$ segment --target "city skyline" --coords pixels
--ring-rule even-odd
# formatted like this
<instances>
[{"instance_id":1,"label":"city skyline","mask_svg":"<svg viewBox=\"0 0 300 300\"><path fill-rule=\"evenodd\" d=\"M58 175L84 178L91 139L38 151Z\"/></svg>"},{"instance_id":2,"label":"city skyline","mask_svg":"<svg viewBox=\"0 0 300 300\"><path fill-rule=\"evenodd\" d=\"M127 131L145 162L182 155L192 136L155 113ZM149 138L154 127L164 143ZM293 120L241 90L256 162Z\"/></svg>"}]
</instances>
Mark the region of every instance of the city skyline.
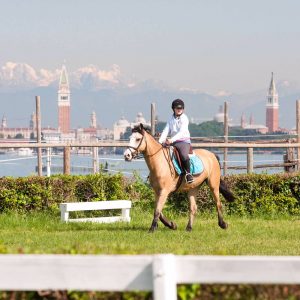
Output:
<instances>
[{"instance_id":1,"label":"city skyline","mask_svg":"<svg viewBox=\"0 0 300 300\"><path fill-rule=\"evenodd\" d=\"M55 0L48 3L35 0L30 0L25 3L14 0L1 3L0 15L2 24L0 29L1 47L0 65L2 77L7 62L28 64L35 70L42 71L44 76L52 76L65 60L70 73L91 66L97 69L99 77L103 82L123 81L127 84L150 80L163 82L171 88L201 91L208 94L225 96L234 93L245 93L264 88L271 72L275 72L278 81L290 82L298 80L300 63L300 42L298 38L300 25L298 14L300 4L297 0L279 1L261 1L241 2L236 0L220 1L154 1L150 3L136 0L107 2L108 1L61 1ZM3 85L0 79L0 90Z\"/></svg>"},{"instance_id":2,"label":"city skyline","mask_svg":"<svg viewBox=\"0 0 300 300\"><path fill-rule=\"evenodd\" d=\"M57 72L56 77L50 76L51 81L49 85L45 85L33 87L32 79L38 82L45 82L45 79L37 78L28 65L16 68L17 72L21 71L16 80L25 79L29 82L28 88L24 87L20 90L16 89L15 82L9 81L13 85L1 95L12 101L7 101L13 112L13 116L6 113L6 103L2 103L3 114L7 116L11 126L19 127L25 125L14 121L21 120L15 116L20 114L17 108L21 107L25 98L34 104L28 96L42 94L42 122L44 127L56 127L61 128L63 132L68 132L68 128L87 127L88 117L92 111L97 112L101 127L110 127L123 116L129 119L135 118L137 113L141 112L145 113L145 117L149 119L149 111L145 110L144 101L149 105L154 97L148 95L155 95L158 106L158 115L160 120L165 120L169 115L162 114L161 111L169 111L169 106L165 99L171 99L178 96L186 100L188 114L193 122L199 123L213 119L217 111L216 106L222 104L226 100L229 104L231 118L235 124L239 123L242 114L250 113L256 124L266 124L271 131L275 131L279 128L294 128L294 124L287 125L283 122L286 117L291 121L291 115L286 110L287 103L289 110L293 111L294 102L296 98L293 94L281 99L283 106L278 112L278 95L272 71L270 86L259 94L253 94L249 96L234 95L219 97L214 97L210 95L188 90L181 90L167 89L154 83L147 82L146 91L141 91L141 87L127 85L115 86L114 79L104 74L110 81L111 86L107 85L103 90L101 78L91 76L85 69L80 76L73 76L76 88L69 89L69 80L64 64ZM268 113L265 120L265 106L269 107L271 89L274 89L277 114ZM255 106L260 109L256 114L252 112L258 109L253 108L249 109L248 97L257 97ZM282 94L285 87L289 93L295 92L284 82L279 85ZM75 102L68 100L70 94L74 94ZM57 101L53 96L54 90L58 95L58 108ZM22 118L23 120L25 109L20 109ZM274 123L269 119L276 115ZM55 114L58 109L59 123ZM16 106L13 101L18 101L20 105ZM63 113L62 107L68 111ZM206 110L202 109L205 102ZM123 105L117 105L121 100ZM69 108L64 107L67 102ZM123 109L125 104L128 110ZM29 106L24 103L27 110ZM19 100L21 96L24 100ZM50 74L43 72L48 76ZM73 82L71 79L70 86Z\"/></svg>"}]
</instances>

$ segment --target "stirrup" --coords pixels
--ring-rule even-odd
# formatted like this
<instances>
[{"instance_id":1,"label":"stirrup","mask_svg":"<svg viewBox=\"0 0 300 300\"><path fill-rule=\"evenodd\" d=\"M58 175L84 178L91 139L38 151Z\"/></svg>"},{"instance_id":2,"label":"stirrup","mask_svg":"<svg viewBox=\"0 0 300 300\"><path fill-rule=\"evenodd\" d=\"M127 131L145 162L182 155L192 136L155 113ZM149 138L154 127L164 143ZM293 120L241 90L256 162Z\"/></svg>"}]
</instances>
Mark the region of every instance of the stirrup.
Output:
<instances>
[{"instance_id":1,"label":"stirrup","mask_svg":"<svg viewBox=\"0 0 300 300\"><path fill-rule=\"evenodd\" d=\"M189 184L193 182L194 180L193 176L189 173L186 173L185 178L187 183Z\"/></svg>"}]
</instances>

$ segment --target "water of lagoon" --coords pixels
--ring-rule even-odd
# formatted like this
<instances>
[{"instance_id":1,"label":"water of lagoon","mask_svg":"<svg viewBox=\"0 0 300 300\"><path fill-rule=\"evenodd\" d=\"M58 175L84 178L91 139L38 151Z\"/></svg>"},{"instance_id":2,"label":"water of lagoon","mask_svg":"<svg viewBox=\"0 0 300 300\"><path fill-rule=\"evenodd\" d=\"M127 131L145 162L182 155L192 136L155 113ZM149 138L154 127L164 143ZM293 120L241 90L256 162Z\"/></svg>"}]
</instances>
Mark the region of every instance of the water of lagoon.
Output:
<instances>
[{"instance_id":1,"label":"water of lagoon","mask_svg":"<svg viewBox=\"0 0 300 300\"><path fill-rule=\"evenodd\" d=\"M16 152L9 154L4 154L0 155L0 176L22 177L32 175L36 175L37 158L35 155L27 156L18 156ZM130 162L125 162L122 155L104 155L99 154L99 163L102 167L106 166L110 173L122 173L126 176L131 176L136 173L146 180L149 173L145 161L141 159ZM93 173L93 159L91 155L85 155L71 154L71 174L88 174ZM273 152L254 152L254 165L281 163L283 163L283 153ZM229 152L228 157L228 166L247 166L247 157L246 152L232 153ZM63 173L63 155L51 155L51 174ZM254 173L264 173L271 174L284 172L283 168L278 167L274 168L254 169ZM237 174L246 173L247 169L240 170L228 169L227 174ZM46 156L43 156L43 166L46 167ZM220 160L222 165L223 159L223 154L219 153ZM43 174L46 175L46 171L44 167Z\"/></svg>"}]
</instances>

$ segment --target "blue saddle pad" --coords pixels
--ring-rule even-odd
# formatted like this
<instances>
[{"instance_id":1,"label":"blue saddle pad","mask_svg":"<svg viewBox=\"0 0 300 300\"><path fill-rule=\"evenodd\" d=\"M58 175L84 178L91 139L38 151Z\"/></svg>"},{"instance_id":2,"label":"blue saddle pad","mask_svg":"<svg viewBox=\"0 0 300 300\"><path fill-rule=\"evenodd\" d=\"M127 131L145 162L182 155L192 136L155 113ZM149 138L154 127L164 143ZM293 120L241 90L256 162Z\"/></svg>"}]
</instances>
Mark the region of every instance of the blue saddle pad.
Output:
<instances>
[{"instance_id":1,"label":"blue saddle pad","mask_svg":"<svg viewBox=\"0 0 300 300\"><path fill-rule=\"evenodd\" d=\"M191 174L196 175L198 175L202 173L204 169L203 163L202 161L197 155L193 154L189 154L190 162L190 168ZM175 157L173 155L172 161L175 169L179 176L180 175L183 173Z\"/></svg>"}]
</instances>

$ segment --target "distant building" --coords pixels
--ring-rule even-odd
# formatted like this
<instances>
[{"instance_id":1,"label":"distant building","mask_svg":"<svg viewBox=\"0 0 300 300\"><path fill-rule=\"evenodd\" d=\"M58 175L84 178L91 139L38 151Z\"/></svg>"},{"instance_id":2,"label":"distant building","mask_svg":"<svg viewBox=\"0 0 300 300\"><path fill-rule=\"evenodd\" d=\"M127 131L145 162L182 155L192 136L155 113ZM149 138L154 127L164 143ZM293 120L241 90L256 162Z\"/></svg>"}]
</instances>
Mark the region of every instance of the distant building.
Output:
<instances>
[{"instance_id":1,"label":"distant building","mask_svg":"<svg viewBox=\"0 0 300 300\"><path fill-rule=\"evenodd\" d=\"M130 122L128 120L127 121L123 115L121 118L121 119L116 122L113 126L113 136L114 140L120 140L121 136L125 133L128 127L130 127Z\"/></svg>"},{"instance_id":2,"label":"distant building","mask_svg":"<svg viewBox=\"0 0 300 300\"><path fill-rule=\"evenodd\" d=\"M6 119L5 114L2 119L1 126L2 130L4 128L7 128L7 117Z\"/></svg>"},{"instance_id":3,"label":"distant building","mask_svg":"<svg viewBox=\"0 0 300 300\"><path fill-rule=\"evenodd\" d=\"M114 140L118 140L122 138L122 136L126 131L128 127L132 128L135 126L140 124L140 123L144 124L142 125L151 126L150 122L147 122L143 116L143 115L140 111L133 122L128 122L130 121L126 120L124 116L120 117L122 118L116 122L113 126L113 136Z\"/></svg>"},{"instance_id":4,"label":"distant building","mask_svg":"<svg viewBox=\"0 0 300 300\"><path fill-rule=\"evenodd\" d=\"M31 139L36 138L36 117L35 113L33 113L30 118L29 125L28 127L9 127L8 125L7 119L4 115L1 123L0 132L1 138L7 139L8 138L22 138L27 140ZM57 129L55 128L47 127L41 129L44 139L44 136L52 135L57 133Z\"/></svg>"},{"instance_id":5,"label":"distant building","mask_svg":"<svg viewBox=\"0 0 300 300\"><path fill-rule=\"evenodd\" d=\"M246 117L244 113L243 113L241 117L241 127L244 128L245 128L246 124Z\"/></svg>"},{"instance_id":6,"label":"distant building","mask_svg":"<svg viewBox=\"0 0 300 300\"><path fill-rule=\"evenodd\" d=\"M67 68L63 65L61 73L59 82L58 99L58 128L60 132L64 134L68 134L70 131L70 90L69 86L68 75L66 69Z\"/></svg>"},{"instance_id":7,"label":"distant building","mask_svg":"<svg viewBox=\"0 0 300 300\"><path fill-rule=\"evenodd\" d=\"M29 128L32 130L36 130L36 114L34 111L31 115L30 123L29 124Z\"/></svg>"},{"instance_id":8,"label":"distant building","mask_svg":"<svg viewBox=\"0 0 300 300\"><path fill-rule=\"evenodd\" d=\"M254 130L262 134L266 134L268 132L268 128L265 126L260 124L256 124L254 123L254 119L253 114L251 114L249 120L249 124L247 124L246 119L246 117L244 113L243 113L241 117L241 123L240 125L242 129L247 130Z\"/></svg>"},{"instance_id":9,"label":"distant building","mask_svg":"<svg viewBox=\"0 0 300 300\"><path fill-rule=\"evenodd\" d=\"M97 128L97 120L95 111L93 111L91 115L90 127L93 128Z\"/></svg>"},{"instance_id":10,"label":"distant building","mask_svg":"<svg viewBox=\"0 0 300 300\"><path fill-rule=\"evenodd\" d=\"M268 128L268 132L272 133L278 131L279 127L278 116L279 105L278 100L278 94L276 90L275 84L273 76L273 72L272 71L271 81L267 97L266 112L266 127Z\"/></svg>"}]
</instances>

